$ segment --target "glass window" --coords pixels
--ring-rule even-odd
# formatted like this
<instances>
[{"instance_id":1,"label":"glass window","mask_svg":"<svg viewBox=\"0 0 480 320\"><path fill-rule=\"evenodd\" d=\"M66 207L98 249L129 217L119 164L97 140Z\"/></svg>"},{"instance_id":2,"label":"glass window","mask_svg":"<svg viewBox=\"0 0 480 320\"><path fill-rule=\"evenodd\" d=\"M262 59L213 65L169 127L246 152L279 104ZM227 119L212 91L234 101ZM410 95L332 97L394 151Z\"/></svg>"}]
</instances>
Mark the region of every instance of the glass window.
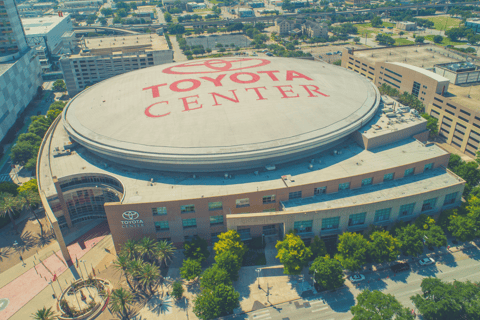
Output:
<instances>
[{"instance_id":1,"label":"glass window","mask_svg":"<svg viewBox=\"0 0 480 320\"><path fill-rule=\"evenodd\" d=\"M263 226L262 233L263 231L263 235L271 235L276 234L276 230L275 225L265 225L267 226Z\"/></svg>"},{"instance_id":2,"label":"glass window","mask_svg":"<svg viewBox=\"0 0 480 320\"><path fill-rule=\"evenodd\" d=\"M209 210L222 210L223 208L222 202L209 202L208 207L209 205Z\"/></svg>"},{"instance_id":3,"label":"glass window","mask_svg":"<svg viewBox=\"0 0 480 320\"><path fill-rule=\"evenodd\" d=\"M458 192L454 192L456 193L452 193L445 196L444 204L443 204L444 206L447 205L455 203L457 196Z\"/></svg>"},{"instance_id":4,"label":"glass window","mask_svg":"<svg viewBox=\"0 0 480 320\"><path fill-rule=\"evenodd\" d=\"M365 223L366 216L366 212L364 212L362 213L354 214L350 215L348 225L350 226L361 225Z\"/></svg>"},{"instance_id":5,"label":"glass window","mask_svg":"<svg viewBox=\"0 0 480 320\"><path fill-rule=\"evenodd\" d=\"M187 235L185 236L184 237L184 241L190 241L194 240L194 238L198 235Z\"/></svg>"},{"instance_id":6,"label":"glass window","mask_svg":"<svg viewBox=\"0 0 480 320\"><path fill-rule=\"evenodd\" d=\"M389 181L394 179L394 173L387 173L389 174L385 174L384 177L383 181L386 182L384 181Z\"/></svg>"},{"instance_id":7,"label":"glass window","mask_svg":"<svg viewBox=\"0 0 480 320\"><path fill-rule=\"evenodd\" d=\"M404 177L406 177L410 176L414 174L414 169L416 168L408 168L410 169L406 169L404 175Z\"/></svg>"},{"instance_id":8,"label":"glass window","mask_svg":"<svg viewBox=\"0 0 480 320\"><path fill-rule=\"evenodd\" d=\"M327 187L325 186L323 187L318 187L314 189L314 194L316 195L320 194L324 194L326 193L326 189Z\"/></svg>"},{"instance_id":9,"label":"glass window","mask_svg":"<svg viewBox=\"0 0 480 320\"><path fill-rule=\"evenodd\" d=\"M389 220L391 211L391 208L388 208L384 209L376 210L375 215L374 221L376 222L387 221Z\"/></svg>"},{"instance_id":10,"label":"glass window","mask_svg":"<svg viewBox=\"0 0 480 320\"><path fill-rule=\"evenodd\" d=\"M437 199L438 198L433 198L424 201L422 207L422 212L434 209Z\"/></svg>"},{"instance_id":11,"label":"glass window","mask_svg":"<svg viewBox=\"0 0 480 320\"><path fill-rule=\"evenodd\" d=\"M289 200L295 199L302 198L302 191L297 191L295 192L290 192L289 195Z\"/></svg>"},{"instance_id":12,"label":"glass window","mask_svg":"<svg viewBox=\"0 0 480 320\"><path fill-rule=\"evenodd\" d=\"M263 196L263 200L262 198L263 204L274 203L275 203L275 195L266 195L268 196Z\"/></svg>"},{"instance_id":13,"label":"glass window","mask_svg":"<svg viewBox=\"0 0 480 320\"><path fill-rule=\"evenodd\" d=\"M158 207L156 208L152 208L152 211L153 215L167 215L167 211L166 207Z\"/></svg>"},{"instance_id":14,"label":"glass window","mask_svg":"<svg viewBox=\"0 0 480 320\"><path fill-rule=\"evenodd\" d=\"M373 178L365 178L367 179L363 179L361 185L364 186L372 184Z\"/></svg>"},{"instance_id":15,"label":"glass window","mask_svg":"<svg viewBox=\"0 0 480 320\"><path fill-rule=\"evenodd\" d=\"M158 221L160 222L155 222L155 227L156 231L165 231L169 230L169 222L167 221Z\"/></svg>"},{"instance_id":16,"label":"glass window","mask_svg":"<svg viewBox=\"0 0 480 320\"><path fill-rule=\"evenodd\" d=\"M237 209L239 207L246 207L250 205L249 202L249 198L246 198L242 199L237 199L236 201L236 205Z\"/></svg>"},{"instance_id":17,"label":"glass window","mask_svg":"<svg viewBox=\"0 0 480 320\"><path fill-rule=\"evenodd\" d=\"M224 219L223 215L220 215L216 216L210 216L210 225L223 225Z\"/></svg>"},{"instance_id":18,"label":"glass window","mask_svg":"<svg viewBox=\"0 0 480 320\"><path fill-rule=\"evenodd\" d=\"M407 216L413 214L414 209L415 205L415 203L409 203L411 204L406 204L401 206L399 212L399 216Z\"/></svg>"},{"instance_id":19,"label":"glass window","mask_svg":"<svg viewBox=\"0 0 480 320\"><path fill-rule=\"evenodd\" d=\"M195 212L195 206L193 205L184 205L182 206L181 207L181 213L190 213Z\"/></svg>"},{"instance_id":20,"label":"glass window","mask_svg":"<svg viewBox=\"0 0 480 320\"><path fill-rule=\"evenodd\" d=\"M294 222L294 229L297 233L301 233L310 232L312 231L313 220L309 220L307 221L298 221Z\"/></svg>"},{"instance_id":21,"label":"glass window","mask_svg":"<svg viewBox=\"0 0 480 320\"><path fill-rule=\"evenodd\" d=\"M350 182L345 182L347 183L343 183L339 184L339 188L337 189L341 190L345 190L350 188Z\"/></svg>"},{"instance_id":22,"label":"glass window","mask_svg":"<svg viewBox=\"0 0 480 320\"><path fill-rule=\"evenodd\" d=\"M424 171L427 171L433 169L434 163L429 163L424 166Z\"/></svg>"},{"instance_id":23,"label":"glass window","mask_svg":"<svg viewBox=\"0 0 480 320\"><path fill-rule=\"evenodd\" d=\"M211 241L214 243L219 241L218 236L219 234L220 236L221 232L214 232L216 233L211 233Z\"/></svg>"},{"instance_id":24,"label":"glass window","mask_svg":"<svg viewBox=\"0 0 480 320\"><path fill-rule=\"evenodd\" d=\"M191 228L196 228L197 226L195 217L190 219L182 219L182 224L184 229Z\"/></svg>"},{"instance_id":25,"label":"glass window","mask_svg":"<svg viewBox=\"0 0 480 320\"><path fill-rule=\"evenodd\" d=\"M333 217L331 218L326 218L322 219L322 230L329 230L338 229L340 217Z\"/></svg>"}]
</instances>

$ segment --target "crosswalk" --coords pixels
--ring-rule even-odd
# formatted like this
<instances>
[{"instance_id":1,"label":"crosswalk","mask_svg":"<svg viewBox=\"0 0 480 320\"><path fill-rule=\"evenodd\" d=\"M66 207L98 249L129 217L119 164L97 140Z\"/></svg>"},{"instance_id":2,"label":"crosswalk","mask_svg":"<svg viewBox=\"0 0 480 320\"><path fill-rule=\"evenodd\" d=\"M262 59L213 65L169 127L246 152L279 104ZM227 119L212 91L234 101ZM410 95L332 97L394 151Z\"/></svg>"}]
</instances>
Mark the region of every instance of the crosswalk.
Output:
<instances>
[{"instance_id":1,"label":"crosswalk","mask_svg":"<svg viewBox=\"0 0 480 320\"><path fill-rule=\"evenodd\" d=\"M327 310L330 308L321 300L317 300L315 301L311 301L309 302L312 310L310 311L313 313Z\"/></svg>"},{"instance_id":2,"label":"crosswalk","mask_svg":"<svg viewBox=\"0 0 480 320\"><path fill-rule=\"evenodd\" d=\"M251 314L249 318L253 320L266 320L271 319L270 310L268 309L262 309L264 310L253 312L255 313Z\"/></svg>"}]
</instances>

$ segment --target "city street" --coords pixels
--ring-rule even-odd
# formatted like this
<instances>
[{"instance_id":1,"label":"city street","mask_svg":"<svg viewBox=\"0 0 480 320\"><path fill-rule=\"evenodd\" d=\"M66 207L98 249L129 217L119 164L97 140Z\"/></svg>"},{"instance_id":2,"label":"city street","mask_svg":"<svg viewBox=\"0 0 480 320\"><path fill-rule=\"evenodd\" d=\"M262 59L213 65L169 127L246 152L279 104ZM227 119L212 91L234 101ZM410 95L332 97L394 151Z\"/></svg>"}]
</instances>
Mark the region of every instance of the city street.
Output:
<instances>
[{"instance_id":1,"label":"city street","mask_svg":"<svg viewBox=\"0 0 480 320\"><path fill-rule=\"evenodd\" d=\"M292 320L297 319L314 320L344 320L353 318L349 310L355 303L355 298L363 289L377 290L394 295L405 307L415 308L409 297L421 292L420 286L422 279L431 276L447 281L454 281L454 279L461 281L480 281L480 270L479 266L480 252L478 248L475 247L439 257L436 264L424 267L415 262L410 262L411 271L394 274L390 269L365 275L366 279L355 286L346 280L346 286L334 292L324 293L314 296L265 308L261 308L249 313L230 317L229 319L272 320Z\"/></svg>"}]
</instances>

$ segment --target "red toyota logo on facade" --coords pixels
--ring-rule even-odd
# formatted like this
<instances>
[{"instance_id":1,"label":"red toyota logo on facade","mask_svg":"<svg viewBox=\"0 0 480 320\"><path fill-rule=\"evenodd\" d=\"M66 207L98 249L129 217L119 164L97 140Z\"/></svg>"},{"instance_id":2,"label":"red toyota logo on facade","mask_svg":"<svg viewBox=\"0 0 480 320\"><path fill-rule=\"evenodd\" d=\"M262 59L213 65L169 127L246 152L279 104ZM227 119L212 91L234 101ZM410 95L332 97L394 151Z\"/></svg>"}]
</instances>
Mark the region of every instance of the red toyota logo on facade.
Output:
<instances>
[{"instance_id":1,"label":"red toyota logo on facade","mask_svg":"<svg viewBox=\"0 0 480 320\"><path fill-rule=\"evenodd\" d=\"M223 59L214 59L203 61L196 61L173 66L163 70L163 73L172 74L204 74L221 72L230 71L235 71L247 69L264 66L270 64L269 60L254 58L243 58L239 59L231 59L227 60Z\"/></svg>"}]
</instances>

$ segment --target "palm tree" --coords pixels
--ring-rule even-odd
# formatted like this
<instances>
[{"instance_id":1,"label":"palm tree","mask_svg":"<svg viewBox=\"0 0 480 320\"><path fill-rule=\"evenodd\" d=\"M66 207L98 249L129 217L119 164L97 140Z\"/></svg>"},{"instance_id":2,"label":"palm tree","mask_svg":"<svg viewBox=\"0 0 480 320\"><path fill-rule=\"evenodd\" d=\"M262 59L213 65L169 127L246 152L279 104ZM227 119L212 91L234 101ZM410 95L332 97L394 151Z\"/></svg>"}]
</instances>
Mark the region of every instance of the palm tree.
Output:
<instances>
[{"instance_id":1,"label":"palm tree","mask_svg":"<svg viewBox=\"0 0 480 320\"><path fill-rule=\"evenodd\" d=\"M122 272L126 279L126 281L132 291L134 289L129 281L128 272L130 261L126 255L124 254L120 254L114 262L113 264L114 268L121 272Z\"/></svg>"},{"instance_id":2,"label":"palm tree","mask_svg":"<svg viewBox=\"0 0 480 320\"><path fill-rule=\"evenodd\" d=\"M41 230L41 234L43 237L43 227L35 211L32 211L32 208L37 206L41 201L39 194L37 192L30 190L26 190L19 193L17 198L19 202L20 205L28 210L28 211L33 213L36 219L40 226Z\"/></svg>"},{"instance_id":3,"label":"palm tree","mask_svg":"<svg viewBox=\"0 0 480 320\"><path fill-rule=\"evenodd\" d=\"M128 274L132 277L135 282L135 286L136 288L139 280L139 275L142 269L145 262L139 259L134 259L136 260L129 261L127 269Z\"/></svg>"},{"instance_id":4,"label":"palm tree","mask_svg":"<svg viewBox=\"0 0 480 320\"><path fill-rule=\"evenodd\" d=\"M18 200L13 196L11 194L2 192L1 194L0 192L0 216L4 216L8 214L9 217L13 225L15 231L17 231L17 226L13 218L14 209L18 209Z\"/></svg>"},{"instance_id":5,"label":"palm tree","mask_svg":"<svg viewBox=\"0 0 480 320\"><path fill-rule=\"evenodd\" d=\"M144 237L138 244L138 250L144 260L151 261L153 260L153 257L155 257L157 253L158 248L156 244L156 241L149 237Z\"/></svg>"},{"instance_id":6,"label":"palm tree","mask_svg":"<svg viewBox=\"0 0 480 320\"><path fill-rule=\"evenodd\" d=\"M123 288L118 288L120 289L113 290L111 294L110 304L112 311L119 313L122 319L128 319L128 308L133 302L133 297L132 293Z\"/></svg>"},{"instance_id":7,"label":"palm tree","mask_svg":"<svg viewBox=\"0 0 480 320\"><path fill-rule=\"evenodd\" d=\"M51 310L53 308L49 307L48 309L44 307L42 309L36 310L38 311L31 316L36 320L54 320L56 317L55 313Z\"/></svg>"},{"instance_id":8,"label":"palm tree","mask_svg":"<svg viewBox=\"0 0 480 320\"><path fill-rule=\"evenodd\" d=\"M151 295L153 292L153 286L156 284L160 277L160 271L158 266L148 263L144 263L141 268L138 274L139 282L142 285L145 292L149 291Z\"/></svg>"},{"instance_id":9,"label":"palm tree","mask_svg":"<svg viewBox=\"0 0 480 320\"><path fill-rule=\"evenodd\" d=\"M130 239L126 241L121 249L121 252L125 254L129 259L136 259L138 251L138 246L136 241Z\"/></svg>"},{"instance_id":10,"label":"palm tree","mask_svg":"<svg viewBox=\"0 0 480 320\"><path fill-rule=\"evenodd\" d=\"M176 249L176 247L174 247L172 243L165 240L158 242L157 243L158 260L160 261L160 267L164 262L166 266L167 265L167 261L171 261L173 256Z\"/></svg>"}]
</instances>

